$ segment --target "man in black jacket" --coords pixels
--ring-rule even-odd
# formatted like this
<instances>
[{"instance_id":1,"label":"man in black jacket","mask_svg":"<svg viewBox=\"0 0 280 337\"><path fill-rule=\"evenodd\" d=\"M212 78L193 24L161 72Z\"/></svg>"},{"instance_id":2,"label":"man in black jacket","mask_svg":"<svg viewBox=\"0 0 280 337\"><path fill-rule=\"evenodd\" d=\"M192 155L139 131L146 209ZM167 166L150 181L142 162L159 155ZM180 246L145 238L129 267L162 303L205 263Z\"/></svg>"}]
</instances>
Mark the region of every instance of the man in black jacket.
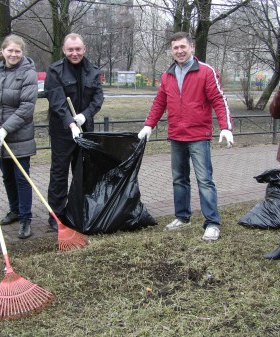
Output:
<instances>
[{"instance_id":1,"label":"man in black jacket","mask_svg":"<svg viewBox=\"0 0 280 337\"><path fill-rule=\"evenodd\" d=\"M50 179L48 191L48 202L53 211L59 218L63 217L63 213L67 201L69 166L74 169L78 145L77 145L74 138L79 137L81 127L83 131L94 131L94 125L93 117L101 108L104 98L100 78L100 74L97 66L91 64L85 56L86 48L82 36L74 33L71 33L65 37L63 45L64 58L50 65L45 82L45 90L49 103L49 131L51 143L51 160ZM70 97L77 115L73 118L66 97ZM57 230L57 223L51 216L49 222L52 229Z\"/></svg>"}]
</instances>

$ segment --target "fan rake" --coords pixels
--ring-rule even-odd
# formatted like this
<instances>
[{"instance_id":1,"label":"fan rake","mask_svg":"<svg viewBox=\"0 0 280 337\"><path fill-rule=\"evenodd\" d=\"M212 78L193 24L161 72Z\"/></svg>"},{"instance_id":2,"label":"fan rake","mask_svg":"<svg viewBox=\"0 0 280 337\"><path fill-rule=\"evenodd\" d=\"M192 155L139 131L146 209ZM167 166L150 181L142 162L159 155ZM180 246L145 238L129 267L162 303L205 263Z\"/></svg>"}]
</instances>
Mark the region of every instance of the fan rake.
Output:
<instances>
[{"instance_id":1,"label":"fan rake","mask_svg":"<svg viewBox=\"0 0 280 337\"><path fill-rule=\"evenodd\" d=\"M11 267L9 260L1 226L0 227L0 239L1 247L6 267L4 279L0 282L0 320L15 319L33 314L38 312L51 303L55 296L50 292L16 274Z\"/></svg>"},{"instance_id":2,"label":"fan rake","mask_svg":"<svg viewBox=\"0 0 280 337\"><path fill-rule=\"evenodd\" d=\"M75 248L87 246L89 242L87 236L72 229L64 225L58 218L53 211L50 206L35 185L31 179L25 171L9 147L5 141L3 141L3 145L20 170L32 187L39 197L42 202L46 207L51 215L56 221L58 226L58 246L59 250L64 251L71 250Z\"/></svg>"}]
</instances>

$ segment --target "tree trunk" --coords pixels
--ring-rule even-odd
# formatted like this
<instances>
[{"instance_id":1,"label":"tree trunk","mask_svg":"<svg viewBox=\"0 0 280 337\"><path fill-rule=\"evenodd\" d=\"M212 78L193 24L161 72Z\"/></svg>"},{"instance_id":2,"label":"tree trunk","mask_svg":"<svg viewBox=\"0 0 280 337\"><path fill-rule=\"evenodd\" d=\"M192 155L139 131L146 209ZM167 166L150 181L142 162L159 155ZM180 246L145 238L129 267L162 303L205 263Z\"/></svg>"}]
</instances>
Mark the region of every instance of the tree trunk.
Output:
<instances>
[{"instance_id":1,"label":"tree trunk","mask_svg":"<svg viewBox=\"0 0 280 337\"><path fill-rule=\"evenodd\" d=\"M212 23L210 20L210 16L211 10L212 0L199 0L198 2L197 0L198 16L198 22L195 34L195 54L201 62L206 62L206 55L208 36L209 30Z\"/></svg>"},{"instance_id":2,"label":"tree trunk","mask_svg":"<svg viewBox=\"0 0 280 337\"><path fill-rule=\"evenodd\" d=\"M250 75L248 73L247 76L242 79L241 80L242 96L244 98L244 102L247 108L247 110L251 110L250 111L254 109L254 100L251 91Z\"/></svg>"},{"instance_id":3,"label":"tree trunk","mask_svg":"<svg viewBox=\"0 0 280 337\"><path fill-rule=\"evenodd\" d=\"M49 1L51 7L53 26L53 45L52 58L52 62L56 61L63 57L62 44L65 36L70 33L69 14L69 10L70 0L66 0L62 1L55 0Z\"/></svg>"},{"instance_id":4,"label":"tree trunk","mask_svg":"<svg viewBox=\"0 0 280 337\"><path fill-rule=\"evenodd\" d=\"M154 88L156 85L156 62L152 62L152 87Z\"/></svg>"},{"instance_id":5,"label":"tree trunk","mask_svg":"<svg viewBox=\"0 0 280 337\"><path fill-rule=\"evenodd\" d=\"M264 110L273 91L276 87L279 82L279 74L278 72L274 72L272 77L271 79L268 83L255 107L256 110Z\"/></svg>"},{"instance_id":6,"label":"tree trunk","mask_svg":"<svg viewBox=\"0 0 280 337\"><path fill-rule=\"evenodd\" d=\"M190 6L188 3L188 0L178 0L176 4L175 5L174 20L174 24L173 28L174 32L182 31L189 32L190 30L191 19L191 14L194 7L194 6L193 2Z\"/></svg>"},{"instance_id":7,"label":"tree trunk","mask_svg":"<svg viewBox=\"0 0 280 337\"><path fill-rule=\"evenodd\" d=\"M0 41L3 41L4 37L11 33L11 22L10 9L10 5L9 0L2 0L4 1L0 1Z\"/></svg>"},{"instance_id":8,"label":"tree trunk","mask_svg":"<svg viewBox=\"0 0 280 337\"><path fill-rule=\"evenodd\" d=\"M277 40L277 44L275 52L274 63L274 72L271 79L264 90L259 100L256 105L256 109L260 110L264 110L265 107L274 89L275 89L279 82L280 66L280 59L279 54L280 56L280 30L278 26L277 29L277 35L276 33Z\"/></svg>"},{"instance_id":9,"label":"tree trunk","mask_svg":"<svg viewBox=\"0 0 280 337\"><path fill-rule=\"evenodd\" d=\"M210 25L209 21L201 21L198 26L196 31L195 38L195 54L200 61L205 62L206 62L206 56L207 46L208 34L210 26Z\"/></svg>"}]
</instances>

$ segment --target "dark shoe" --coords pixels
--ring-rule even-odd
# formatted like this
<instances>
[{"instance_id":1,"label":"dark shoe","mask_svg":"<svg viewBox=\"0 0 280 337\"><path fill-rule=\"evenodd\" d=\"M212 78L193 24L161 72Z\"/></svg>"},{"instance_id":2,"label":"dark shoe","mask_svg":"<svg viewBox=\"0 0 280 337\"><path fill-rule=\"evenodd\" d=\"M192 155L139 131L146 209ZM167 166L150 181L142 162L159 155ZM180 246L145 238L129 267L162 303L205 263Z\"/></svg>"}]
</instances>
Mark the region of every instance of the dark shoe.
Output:
<instances>
[{"instance_id":1,"label":"dark shoe","mask_svg":"<svg viewBox=\"0 0 280 337\"><path fill-rule=\"evenodd\" d=\"M18 235L19 238L21 239L25 239L31 236L31 220L29 219L25 219L20 221L20 229Z\"/></svg>"},{"instance_id":2,"label":"dark shoe","mask_svg":"<svg viewBox=\"0 0 280 337\"><path fill-rule=\"evenodd\" d=\"M18 214L15 213L11 211L9 212L8 212L6 216L2 219L1 218L0 224L2 225L6 225L11 224L17 221L18 221L19 217L18 219Z\"/></svg>"},{"instance_id":3,"label":"dark shoe","mask_svg":"<svg viewBox=\"0 0 280 337\"><path fill-rule=\"evenodd\" d=\"M50 226L52 230L58 232L58 225L56 221L53 217L49 217L49 220L48 221Z\"/></svg>"},{"instance_id":4,"label":"dark shoe","mask_svg":"<svg viewBox=\"0 0 280 337\"><path fill-rule=\"evenodd\" d=\"M280 259L280 246L279 244L278 248L277 248L273 251L269 253L268 253L264 256L266 259L270 259L275 260Z\"/></svg>"}]
</instances>

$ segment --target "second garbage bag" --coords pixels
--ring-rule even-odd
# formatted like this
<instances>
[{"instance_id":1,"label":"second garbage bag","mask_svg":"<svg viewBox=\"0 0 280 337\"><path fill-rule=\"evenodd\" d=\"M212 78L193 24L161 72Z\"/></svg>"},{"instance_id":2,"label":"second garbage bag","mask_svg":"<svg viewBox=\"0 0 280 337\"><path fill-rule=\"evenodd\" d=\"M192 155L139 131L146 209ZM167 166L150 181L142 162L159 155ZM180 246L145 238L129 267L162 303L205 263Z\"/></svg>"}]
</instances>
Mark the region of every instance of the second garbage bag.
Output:
<instances>
[{"instance_id":1,"label":"second garbage bag","mask_svg":"<svg viewBox=\"0 0 280 337\"><path fill-rule=\"evenodd\" d=\"M112 233L118 230L134 230L151 225L157 225L156 220L150 215L145 206L140 199L140 192L138 182L138 174L141 164L146 142L145 138L140 141L135 133L107 133L84 133L82 138L77 139L80 149L75 167L71 184L68 196L68 202L65 211L66 220L66 225L72 227L85 234Z\"/></svg>"},{"instance_id":2,"label":"second garbage bag","mask_svg":"<svg viewBox=\"0 0 280 337\"><path fill-rule=\"evenodd\" d=\"M238 224L253 227L267 229L275 229L280 228L280 169L270 169L265 171L261 174L254 177L259 183L268 183L266 190L265 199L256 205L246 214L238 221Z\"/></svg>"}]
</instances>

